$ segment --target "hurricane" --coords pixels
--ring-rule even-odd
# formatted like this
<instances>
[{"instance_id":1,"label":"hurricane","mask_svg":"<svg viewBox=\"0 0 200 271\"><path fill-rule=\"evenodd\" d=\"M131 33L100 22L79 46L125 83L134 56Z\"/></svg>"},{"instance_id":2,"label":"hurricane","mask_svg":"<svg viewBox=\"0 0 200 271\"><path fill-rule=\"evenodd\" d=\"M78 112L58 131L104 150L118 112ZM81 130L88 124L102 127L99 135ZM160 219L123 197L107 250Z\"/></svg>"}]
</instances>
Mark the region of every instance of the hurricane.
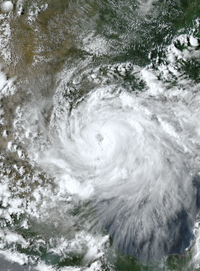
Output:
<instances>
[{"instance_id":1,"label":"hurricane","mask_svg":"<svg viewBox=\"0 0 200 271\"><path fill-rule=\"evenodd\" d=\"M185 101L163 101L154 97L148 97L148 93L142 94L132 94L123 89L116 89L116 85L97 89L78 102L73 109L66 100L60 107L59 102L63 93L59 93L52 112L49 129L45 133L48 137L49 143L45 150L37 150L37 143L30 152L38 165L51 173L66 192L83 200L92 201L101 223L112 237L116 246L124 253L136 256L139 260L144 261L155 259L174 253L183 253L193 238L192 227L199 209L199 175L198 142L199 129L197 125L198 121L198 108L185 108ZM191 117L186 120L186 114ZM46 129L40 123L42 129Z\"/></svg>"},{"instance_id":2,"label":"hurricane","mask_svg":"<svg viewBox=\"0 0 200 271\"><path fill-rule=\"evenodd\" d=\"M0 1L0 23L1 27L0 44L0 199L0 270L63 271L194 270L199 270L200 202L200 124L199 119L200 105L200 21L199 4L197 0L179 1L136 1L122 0L84 1L25 0L21 1Z\"/></svg>"}]
</instances>

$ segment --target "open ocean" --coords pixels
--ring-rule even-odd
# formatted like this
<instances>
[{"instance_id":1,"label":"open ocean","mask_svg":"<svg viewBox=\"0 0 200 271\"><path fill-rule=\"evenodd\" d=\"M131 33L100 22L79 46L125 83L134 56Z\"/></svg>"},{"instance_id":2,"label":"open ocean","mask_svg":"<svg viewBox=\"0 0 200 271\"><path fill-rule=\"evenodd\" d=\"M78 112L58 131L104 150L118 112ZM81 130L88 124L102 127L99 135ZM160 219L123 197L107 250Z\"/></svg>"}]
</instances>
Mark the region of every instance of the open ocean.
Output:
<instances>
[{"instance_id":1,"label":"open ocean","mask_svg":"<svg viewBox=\"0 0 200 271\"><path fill-rule=\"evenodd\" d=\"M0 1L0 271L188 271L200 270L200 0L22 0Z\"/></svg>"}]
</instances>

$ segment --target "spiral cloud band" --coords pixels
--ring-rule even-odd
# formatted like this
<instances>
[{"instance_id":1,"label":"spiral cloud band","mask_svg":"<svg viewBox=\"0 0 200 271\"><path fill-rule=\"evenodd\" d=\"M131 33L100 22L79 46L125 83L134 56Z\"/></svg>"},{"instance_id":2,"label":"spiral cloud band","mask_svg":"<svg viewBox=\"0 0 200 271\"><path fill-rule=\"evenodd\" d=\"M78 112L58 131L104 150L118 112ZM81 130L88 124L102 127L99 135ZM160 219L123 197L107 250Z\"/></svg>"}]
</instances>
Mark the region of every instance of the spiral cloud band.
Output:
<instances>
[{"instance_id":1,"label":"spiral cloud band","mask_svg":"<svg viewBox=\"0 0 200 271\"><path fill-rule=\"evenodd\" d=\"M48 171L51 171L57 182L69 195L77 196L82 200L91 200L98 214L99 219L114 241L115 246L123 253L130 254L136 257L141 261L146 261L159 258L172 253L182 253L189 245L193 237L192 230L199 206L199 183L198 170L199 164L197 151L199 130L195 125L198 115L195 104L193 108L186 107L182 101L176 102L161 101L145 93L141 94L131 94L122 89L114 93L111 87L105 87L88 94L71 109L69 103L62 97L62 104L56 101L51 117L51 124L48 132L49 146L45 150L37 152L36 162Z\"/></svg>"}]
</instances>

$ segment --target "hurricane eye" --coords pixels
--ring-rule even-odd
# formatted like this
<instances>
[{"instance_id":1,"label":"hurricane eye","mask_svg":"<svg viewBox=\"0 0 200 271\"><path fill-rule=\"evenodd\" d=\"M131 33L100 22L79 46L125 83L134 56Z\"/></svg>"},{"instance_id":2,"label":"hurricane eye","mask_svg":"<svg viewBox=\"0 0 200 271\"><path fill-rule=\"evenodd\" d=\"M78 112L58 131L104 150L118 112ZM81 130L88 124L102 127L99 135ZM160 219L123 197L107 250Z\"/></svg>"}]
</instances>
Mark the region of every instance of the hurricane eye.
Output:
<instances>
[{"instance_id":1,"label":"hurricane eye","mask_svg":"<svg viewBox=\"0 0 200 271\"><path fill-rule=\"evenodd\" d=\"M104 139L104 138L99 132L96 137L99 144L101 144Z\"/></svg>"}]
</instances>

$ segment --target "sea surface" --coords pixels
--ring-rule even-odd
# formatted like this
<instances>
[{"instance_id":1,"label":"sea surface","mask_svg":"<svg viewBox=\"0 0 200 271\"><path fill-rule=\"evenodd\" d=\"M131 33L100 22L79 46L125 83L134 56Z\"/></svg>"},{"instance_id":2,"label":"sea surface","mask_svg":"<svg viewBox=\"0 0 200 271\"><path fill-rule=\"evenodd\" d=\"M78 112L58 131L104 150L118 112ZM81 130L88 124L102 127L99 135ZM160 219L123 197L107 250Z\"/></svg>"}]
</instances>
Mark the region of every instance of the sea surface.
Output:
<instances>
[{"instance_id":1,"label":"sea surface","mask_svg":"<svg viewBox=\"0 0 200 271\"><path fill-rule=\"evenodd\" d=\"M200 270L200 0L22 0L0 1L0 271L9 271L177 271Z\"/></svg>"}]
</instances>

